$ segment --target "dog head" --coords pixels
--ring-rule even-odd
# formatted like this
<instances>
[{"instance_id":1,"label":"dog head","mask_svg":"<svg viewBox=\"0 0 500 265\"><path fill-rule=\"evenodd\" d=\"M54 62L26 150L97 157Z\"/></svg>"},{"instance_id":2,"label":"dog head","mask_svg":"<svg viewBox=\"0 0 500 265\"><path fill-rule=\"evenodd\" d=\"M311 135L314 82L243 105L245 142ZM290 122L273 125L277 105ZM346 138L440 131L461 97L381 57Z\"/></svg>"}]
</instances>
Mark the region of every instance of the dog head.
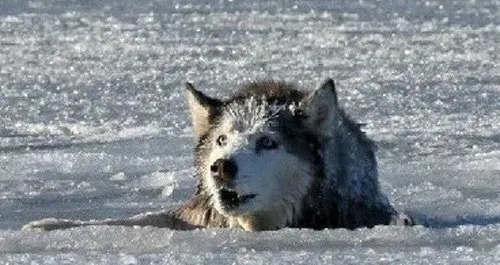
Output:
<instances>
[{"instance_id":1,"label":"dog head","mask_svg":"<svg viewBox=\"0 0 500 265\"><path fill-rule=\"evenodd\" d=\"M296 98L272 98L270 90L275 89L267 83L262 85L261 93L256 93L224 101L209 97L197 90L190 83L186 84L186 95L193 124L198 140L196 151L197 174L201 179L203 191L208 193L216 210L227 217L239 218L241 225L248 230L275 229L294 222L301 209L302 204L319 172L323 171L319 146L322 141L331 137L336 123L337 101L333 80L327 80L316 90ZM287 86L278 89L292 89Z\"/></svg>"}]
</instances>

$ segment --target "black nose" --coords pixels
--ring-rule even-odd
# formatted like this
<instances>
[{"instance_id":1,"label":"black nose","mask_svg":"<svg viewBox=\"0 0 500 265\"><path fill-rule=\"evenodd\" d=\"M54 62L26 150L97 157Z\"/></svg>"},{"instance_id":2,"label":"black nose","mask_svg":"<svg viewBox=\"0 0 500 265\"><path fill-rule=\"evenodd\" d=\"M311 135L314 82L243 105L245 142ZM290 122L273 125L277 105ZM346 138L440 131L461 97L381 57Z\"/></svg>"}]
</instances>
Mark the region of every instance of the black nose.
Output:
<instances>
[{"instance_id":1,"label":"black nose","mask_svg":"<svg viewBox=\"0 0 500 265\"><path fill-rule=\"evenodd\" d=\"M217 159L211 166L211 172L214 173L214 178L218 181L223 182L221 183L226 183L230 181L235 178L237 171L237 166L235 162L231 160L223 159Z\"/></svg>"}]
</instances>

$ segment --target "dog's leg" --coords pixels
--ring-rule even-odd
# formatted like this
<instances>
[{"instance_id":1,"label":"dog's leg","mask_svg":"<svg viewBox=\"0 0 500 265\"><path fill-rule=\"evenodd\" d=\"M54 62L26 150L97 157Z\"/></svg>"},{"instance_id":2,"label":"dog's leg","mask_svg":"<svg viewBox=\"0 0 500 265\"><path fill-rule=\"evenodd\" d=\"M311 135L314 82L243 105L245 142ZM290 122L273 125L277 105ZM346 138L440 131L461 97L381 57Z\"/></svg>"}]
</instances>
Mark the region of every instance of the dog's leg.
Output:
<instances>
[{"instance_id":1,"label":"dog's leg","mask_svg":"<svg viewBox=\"0 0 500 265\"><path fill-rule=\"evenodd\" d=\"M38 230L47 231L72 228L74 227L89 226L141 226L139 227L150 226L183 230L187 230L197 228L179 219L170 212L153 212L151 213L140 214L126 219L115 219L95 220L85 221L50 218L34 221L23 226L21 230Z\"/></svg>"},{"instance_id":2,"label":"dog's leg","mask_svg":"<svg viewBox=\"0 0 500 265\"><path fill-rule=\"evenodd\" d=\"M64 229L81 226L88 225L88 222L87 222L76 220L59 219L53 218L46 218L39 220L33 221L23 226L22 229L24 231L30 231L34 230L47 231L62 229Z\"/></svg>"},{"instance_id":3,"label":"dog's leg","mask_svg":"<svg viewBox=\"0 0 500 265\"><path fill-rule=\"evenodd\" d=\"M227 222L226 218L216 212L211 206L210 201L210 197L205 195L196 195L178 208L172 211L154 212L141 214L125 219L115 219L95 220L85 221L50 218L34 221L22 227L23 230L38 230L47 231L85 226L151 226L162 228L168 228L178 230L189 230L206 227L227 227Z\"/></svg>"}]
</instances>

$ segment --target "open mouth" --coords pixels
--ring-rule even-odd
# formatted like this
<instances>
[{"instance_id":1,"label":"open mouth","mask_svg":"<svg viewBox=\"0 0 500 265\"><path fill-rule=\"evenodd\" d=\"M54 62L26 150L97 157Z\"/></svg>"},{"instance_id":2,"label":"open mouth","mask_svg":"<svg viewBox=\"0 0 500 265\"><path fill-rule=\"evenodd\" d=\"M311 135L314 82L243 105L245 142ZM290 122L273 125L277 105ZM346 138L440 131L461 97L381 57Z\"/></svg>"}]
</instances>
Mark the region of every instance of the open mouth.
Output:
<instances>
[{"instance_id":1,"label":"open mouth","mask_svg":"<svg viewBox=\"0 0 500 265\"><path fill-rule=\"evenodd\" d=\"M239 194L233 190L227 189L220 189L219 192L219 197L225 208L231 209L234 208L238 207L244 204L256 196L256 194L252 194L242 195Z\"/></svg>"}]
</instances>

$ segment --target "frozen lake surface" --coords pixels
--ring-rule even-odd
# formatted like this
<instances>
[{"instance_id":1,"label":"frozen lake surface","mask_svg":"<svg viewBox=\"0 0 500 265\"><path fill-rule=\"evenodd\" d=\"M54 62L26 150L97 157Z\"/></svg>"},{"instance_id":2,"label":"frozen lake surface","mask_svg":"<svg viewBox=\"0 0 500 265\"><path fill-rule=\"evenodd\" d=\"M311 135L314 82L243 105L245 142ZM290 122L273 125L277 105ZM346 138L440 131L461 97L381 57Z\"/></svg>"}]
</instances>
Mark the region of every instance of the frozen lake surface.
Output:
<instances>
[{"instance_id":1,"label":"frozen lake surface","mask_svg":"<svg viewBox=\"0 0 500 265\"><path fill-rule=\"evenodd\" d=\"M500 264L500 3L496 1L411 1L407 0L375 1L280 1L276 3L231 1L63 1L53 0L23 1L8 0L0 2L0 263L57 264L447 264ZM210 94L224 97L246 82L266 79L285 80L312 88L327 76L336 79L340 102L355 119L367 124L366 131L380 146L378 154L382 187L397 208L412 214L425 226L407 227L380 227L351 231L342 229L318 231L291 229L258 233L224 230L175 231L155 228L91 227L43 233L19 231L22 225L33 220L51 216L72 219L119 218L143 212L171 209L190 197L195 185L193 161L194 136L182 93L183 83L189 81Z\"/></svg>"}]
</instances>

